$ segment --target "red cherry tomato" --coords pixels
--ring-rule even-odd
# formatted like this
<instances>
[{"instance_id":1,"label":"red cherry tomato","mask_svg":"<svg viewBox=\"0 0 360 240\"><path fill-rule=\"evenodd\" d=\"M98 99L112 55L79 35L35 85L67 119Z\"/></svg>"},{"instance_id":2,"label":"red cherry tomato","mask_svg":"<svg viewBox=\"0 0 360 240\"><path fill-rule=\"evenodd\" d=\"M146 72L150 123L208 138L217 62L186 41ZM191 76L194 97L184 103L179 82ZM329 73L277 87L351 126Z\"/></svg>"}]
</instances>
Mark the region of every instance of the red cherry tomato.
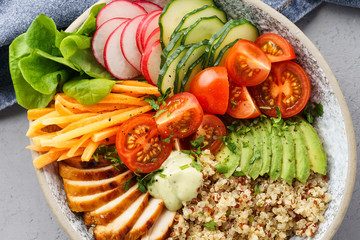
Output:
<instances>
[{"instance_id":1,"label":"red cherry tomato","mask_svg":"<svg viewBox=\"0 0 360 240\"><path fill-rule=\"evenodd\" d=\"M226 63L225 63L228 73L230 79L239 85L246 86L254 86L259 84L265 80L269 73L271 67L271 63L269 59L263 51L256 45L252 42L244 39L241 39L232 47L226 59Z\"/></svg>"},{"instance_id":2,"label":"red cherry tomato","mask_svg":"<svg viewBox=\"0 0 360 240\"><path fill-rule=\"evenodd\" d=\"M151 172L159 168L168 157L170 155L172 148L172 140L168 144L166 141L162 141L153 116L149 114L143 114L131 118L121 125L116 138L116 146L119 156L125 165L132 171L140 173L146 173Z\"/></svg>"},{"instance_id":3,"label":"red cherry tomato","mask_svg":"<svg viewBox=\"0 0 360 240\"><path fill-rule=\"evenodd\" d=\"M283 118L287 118L298 114L306 105L310 97L311 87L309 79L304 69L297 64L291 61L287 61L283 62L273 63L271 72L265 82L255 87L251 88L251 92L257 104L262 107L261 111L267 115L276 117L276 111L275 107L276 105L279 109Z\"/></svg>"},{"instance_id":4,"label":"red cherry tomato","mask_svg":"<svg viewBox=\"0 0 360 240\"><path fill-rule=\"evenodd\" d=\"M222 137L226 136L226 128L224 124L217 116L210 114L204 114L203 120L200 126L196 132L194 134L190 136L192 141L193 140L198 139L203 137L204 139L203 143L200 146L202 150L208 149L214 154L222 147L223 143L218 137Z\"/></svg>"},{"instance_id":5,"label":"red cherry tomato","mask_svg":"<svg viewBox=\"0 0 360 240\"><path fill-rule=\"evenodd\" d=\"M233 83L230 83L230 87L229 102L227 112L229 115L235 118L244 119L248 119L257 117L261 115L260 109L258 107L255 103L248 91L247 87L243 86L239 86Z\"/></svg>"},{"instance_id":6,"label":"red cherry tomato","mask_svg":"<svg viewBox=\"0 0 360 240\"><path fill-rule=\"evenodd\" d=\"M174 137L183 138L188 136L195 132L201 124L203 117L203 111L198 101L194 95L190 93L184 92L175 95L166 100L166 106L161 106L157 113L155 120L159 130L160 134L165 137L173 136Z\"/></svg>"},{"instance_id":7,"label":"red cherry tomato","mask_svg":"<svg viewBox=\"0 0 360 240\"><path fill-rule=\"evenodd\" d=\"M253 42L263 50L270 60L272 62L277 62L295 59L295 53L292 47L288 41L279 35L274 33L265 33L260 36Z\"/></svg>"},{"instance_id":8,"label":"red cherry tomato","mask_svg":"<svg viewBox=\"0 0 360 240\"><path fill-rule=\"evenodd\" d=\"M191 82L190 87L190 92L195 95L200 104L204 111L208 113L219 114L224 115L226 111L228 103L228 99L229 95L228 93L229 85L227 72L225 67L212 67L204 70L197 74Z\"/></svg>"}]
</instances>

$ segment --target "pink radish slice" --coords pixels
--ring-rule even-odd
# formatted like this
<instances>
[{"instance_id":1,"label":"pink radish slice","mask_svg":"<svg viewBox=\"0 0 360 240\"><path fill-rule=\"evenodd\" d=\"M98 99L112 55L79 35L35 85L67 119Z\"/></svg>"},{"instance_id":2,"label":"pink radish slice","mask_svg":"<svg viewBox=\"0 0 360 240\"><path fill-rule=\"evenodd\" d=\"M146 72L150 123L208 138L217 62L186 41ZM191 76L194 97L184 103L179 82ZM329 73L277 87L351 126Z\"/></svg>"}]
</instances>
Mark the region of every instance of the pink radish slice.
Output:
<instances>
[{"instance_id":1,"label":"pink radish slice","mask_svg":"<svg viewBox=\"0 0 360 240\"><path fill-rule=\"evenodd\" d=\"M134 1L134 3L139 5L143 7L148 13L158 10L162 10L162 8L158 5L154 3L147 1L141 0L137 0L139 1Z\"/></svg>"},{"instance_id":2,"label":"pink radish slice","mask_svg":"<svg viewBox=\"0 0 360 240\"><path fill-rule=\"evenodd\" d=\"M145 45L145 49L149 48L154 42L160 39L160 28L156 28L149 36L147 40L146 41Z\"/></svg>"},{"instance_id":3,"label":"pink radish slice","mask_svg":"<svg viewBox=\"0 0 360 240\"><path fill-rule=\"evenodd\" d=\"M141 53L144 51L143 46L141 44L141 33L144 27L147 26L147 22L153 18L151 17L153 17L158 14L162 12L159 10L160 11L155 11L148 14L147 15L140 23L137 29L136 36L136 41L138 48Z\"/></svg>"},{"instance_id":4,"label":"pink radish slice","mask_svg":"<svg viewBox=\"0 0 360 240\"><path fill-rule=\"evenodd\" d=\"M104 53L104 57L105 65L108 71L115 77L119 79L131 79L136 77L140 75L140 73L128 63L122 53L120 43L121 35L126 25L129 20L120 25L119 27L115 29L109 37L105 45Z\"/></svg>"},{"instance_id":5,"label":"pink radish slice","mask_svg":"<svg viewBox=\"0 0 360 240\"><path fill-rule=\"evenodd\" d=\"M138 26L142 19L148 15L142 15L134 18L128 22L127 23L124 30L121 35L121 39L120 43L122 52L127 61L136 69L140 72L141 53L138 48L136 42L136 34Z\"/></svg>"},{"instance_id":6,"label":"pink radish slice","mask_svg":"<svg viewBox=\"0 0 360 240\"><path fill-rule=\"evenodd\" d=\"M157 85L160 70L161 56L162 50L161 45L159 40L158 40L152 44L149 48L145 49L145 51L143 55L141 60L142 72L143 75L148 82L152 84Z\"/></svg>"},{"instance_id":7,"label":"pink radish slice","mask_svg":"<svg viewBox=\"0 0 360 240\"><path fill-rule=\"evenodd\" d=\"M128 20L127 18L114 18L107 21L100 26L96 31L93 38L92 43L92 49L95 59L104 67L105 67L104 56L104 50L107 39L108 39L112 32L124 22Z\"/></svg>"},{"instance_id":8,"label":"pink radish slice","mask_svg":"<svg viewBox=\"0 0 360 240\"><path fill-rule=\"evenodd\" d=\"M160 15L161 14L156 14L152 19L147 22L147 24L142 30L140 38L141 38L141 45L144 50L146 42L146 41L151 33L157 28L159 27L159 23L158 23Z\"/></svg>"},{"instance_id":9,"label":"pink radish slice","mask_svg":"<svg viewBox=\"0 0 360 240\"><path fill-rule=\"evenodd\" d=\"M104 7L99 13L97 16L96 21L96 27L98 28L105 22L110 19L119 17L122 18L133 18L137 16L142 15L147 13L144 8L139 5L129 1L125 0L118 0L111 2Z\"/></svg>"}]
</instances>

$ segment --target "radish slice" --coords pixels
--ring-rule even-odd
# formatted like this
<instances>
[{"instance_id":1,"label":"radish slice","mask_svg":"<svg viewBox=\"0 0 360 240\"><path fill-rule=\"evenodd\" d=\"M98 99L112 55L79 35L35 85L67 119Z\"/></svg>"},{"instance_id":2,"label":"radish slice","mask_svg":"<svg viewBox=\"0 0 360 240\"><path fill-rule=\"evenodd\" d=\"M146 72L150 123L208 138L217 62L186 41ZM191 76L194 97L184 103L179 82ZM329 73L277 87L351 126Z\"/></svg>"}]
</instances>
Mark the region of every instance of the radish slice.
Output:
<instances>
[{"instance_id":1,"label":"radish slice","mask_svg":"<svg viewBox=\"0 0 360 240\"><path fill-rule=\"evenodd\" d=\"M162 50L161 45L159 40L158 40L150 46L152 47L146 48L141 61L142 73L146 80L150 83L154 85L157 85L160 70L161 56Z\"/></svg>"},{"instance_id":2,"label":"radish slice","mask_svg":"<svg viewBox=\"0 0 360 240\"><path fill-rule=\"evenodd\" d=\"M109 37L105 45L104 53L104 57L105 65L108 71L115 77L119 79L131 79L136 77L140 75L140 73L128 63L122 53L120 43L121 35L128 21L126 21L119 26Z\"/></svg>"},{"instance_id":3,"label":"radish slice","mask_svg":"<svg viewBox=\"0 0 360 240\"><path fill-rule=\"evenodd\" d=\"M149 36L145 44L145 49L150 48L153 43L160 39L160 28L156 28Z\"/></svg>"},{"instance_id":4,"label":"radish slice","mask_svg":"<svg viewBox=\"0 0 360 240\"><path fill-rule=\"evenodd\" d=\"M148 21L150 20L156 15L162 12L160 11L156 11L149 13L140 23L137 29L136 36L136 41L138 48L141 53L143 53L144 49L142 45L141 44L141 32L143 31L144 27L148 25Z\"/></svg>"},{"instance_id":5,"label":"radish slice","mask_svg":"<svg viewBox=\"0 0 360 240\"><path fill-rule=\"evenodd\" d=\"M119 17L122 18L133 18L137 16L142 15L147 13L144 8L139 5L126 0L117 0L108 4L102 9L101 10L97 16L96 21L96 27L98 28L105 22L110 19Z\"/></svg>"},{"instance_id":6,"label":"radish slice","mask_svg":"<svg viewBox=\"0 0 360 240\"><path fill-rule=\"evenodd\" d=\"M142 15L134 18L127 23L121 35L121 39L120 43L122 52L127 61L136 69L140 72L141 53L138 48L136 42L136 35L137 29L139 24L146 15Z\"/></svg>"},{"instance_id":7,"label":"radish slice","mask_svg":"<svg viewBox=\"0 0 360 240\"><path fill-rule=\"evenodd\" d=\"M158 5L154 3L147 1L141 0L137 0L139 1L134 1L134 3L139 5L145 9L148 13L158 10L162 10L162 8Z\"/></svg>"},{"instance_id":8,"label":"radish slice","mask_svg":"<svg viewBox=\"0 0 360 240\"><path fill-rule=\"evenodd\" d=\"M145 48L145 44L147 40L150 35L155 29L159 27L159 18L160 14L161 13L157 14L152 18L148 21L142 30L140 38L141 38L141 45L143 49Z\"/></svg>"},{"instance_id":9,"label":"radish slice","mask_svg":"<svg viewBox=\"0 0 360 240\"><path fill-rule=\"evenodd\" d=\"M125 18L114 18L107 21L98 28L94 35L92 42L92 48L93 54L96 60L104 67L105 67L104 56L104 50L106 42L109 37L113 31L123 23L129 19Z\"/></svg>"}]
</instances>

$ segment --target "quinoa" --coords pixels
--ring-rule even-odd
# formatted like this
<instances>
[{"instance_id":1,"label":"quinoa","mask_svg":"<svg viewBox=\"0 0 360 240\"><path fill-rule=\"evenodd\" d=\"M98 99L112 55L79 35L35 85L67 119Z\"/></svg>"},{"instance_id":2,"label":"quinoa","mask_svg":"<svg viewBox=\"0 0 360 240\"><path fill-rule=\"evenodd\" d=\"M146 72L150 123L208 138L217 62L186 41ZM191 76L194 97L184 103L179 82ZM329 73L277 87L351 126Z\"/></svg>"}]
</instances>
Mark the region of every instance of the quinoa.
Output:
<instances>
[{"instance_id":1,"label":"quinoa","mask_svg":"<svg viewBox=\"0 0 360 240\"><path fill-rule=\"evenodd\" d=\"M324 213L331 198L328 192L328 185L326 177L312 172L306 184L304 184L296 180L290 185L281 180L272 180L266 176L253 180L247 176L226 178L223 174L216 173L215 169L216 161L209 151L205 151L199 159L203 166L202 170L204 181L197 197L188 202L183 202L183 208L179 210L168 239L172 240L179 239L205 239L209 240L232 239L285 239L293 235L312 237L317 230L319 222L325 222Z\"/></svg>"}]
</instances>

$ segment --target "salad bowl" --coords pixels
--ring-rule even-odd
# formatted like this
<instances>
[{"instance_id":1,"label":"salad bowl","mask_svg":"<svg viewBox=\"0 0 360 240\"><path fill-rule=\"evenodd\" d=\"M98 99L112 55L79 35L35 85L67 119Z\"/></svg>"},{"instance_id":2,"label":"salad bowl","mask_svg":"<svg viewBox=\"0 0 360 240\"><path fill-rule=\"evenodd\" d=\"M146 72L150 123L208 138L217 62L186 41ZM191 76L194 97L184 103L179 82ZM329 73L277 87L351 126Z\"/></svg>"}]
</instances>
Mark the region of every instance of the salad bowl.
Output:
<instances>
[{"instance_id":1,"label":"salad bowl","mask_svg":"<svg viewBox=\"0 0 360 240\"><path fill-rule=\"evenodd\" d=\"M216 4L226 12L229 18L245 18L257 26L261 33L270 32L276 33L287 39L294 49L297 56L296 60L305 70L310 78L312 90L310 101L321 102L324 108L324 115L317 119L314 125L321 139L328 158L328 175L329 191L332 196L332 200L328 205L325 215L326 222L320 224L318 230L313 239L331 239L339 227L346 213L352 194L356 172L356 147L354 131L347 105L333 73L319 51L309 39L291 22L285 17L259 0L215 0ZM71 212L66 201L66 197L61 179L58 173L57 164L55 163L36 171L42 189L49 205L60 223L72 240L89 240L94 238L84 223L81 215ZM66 31L72 32L84 22L88 15L89 10L84 13L69 26ZM154 3L164 6L167 1L155 0ZM33 158L38 157L37 153L32 151ZM290 239L303 239L295 236ZM109 2L102 0L97 3Z\"/></svg>"}]
</instances>

